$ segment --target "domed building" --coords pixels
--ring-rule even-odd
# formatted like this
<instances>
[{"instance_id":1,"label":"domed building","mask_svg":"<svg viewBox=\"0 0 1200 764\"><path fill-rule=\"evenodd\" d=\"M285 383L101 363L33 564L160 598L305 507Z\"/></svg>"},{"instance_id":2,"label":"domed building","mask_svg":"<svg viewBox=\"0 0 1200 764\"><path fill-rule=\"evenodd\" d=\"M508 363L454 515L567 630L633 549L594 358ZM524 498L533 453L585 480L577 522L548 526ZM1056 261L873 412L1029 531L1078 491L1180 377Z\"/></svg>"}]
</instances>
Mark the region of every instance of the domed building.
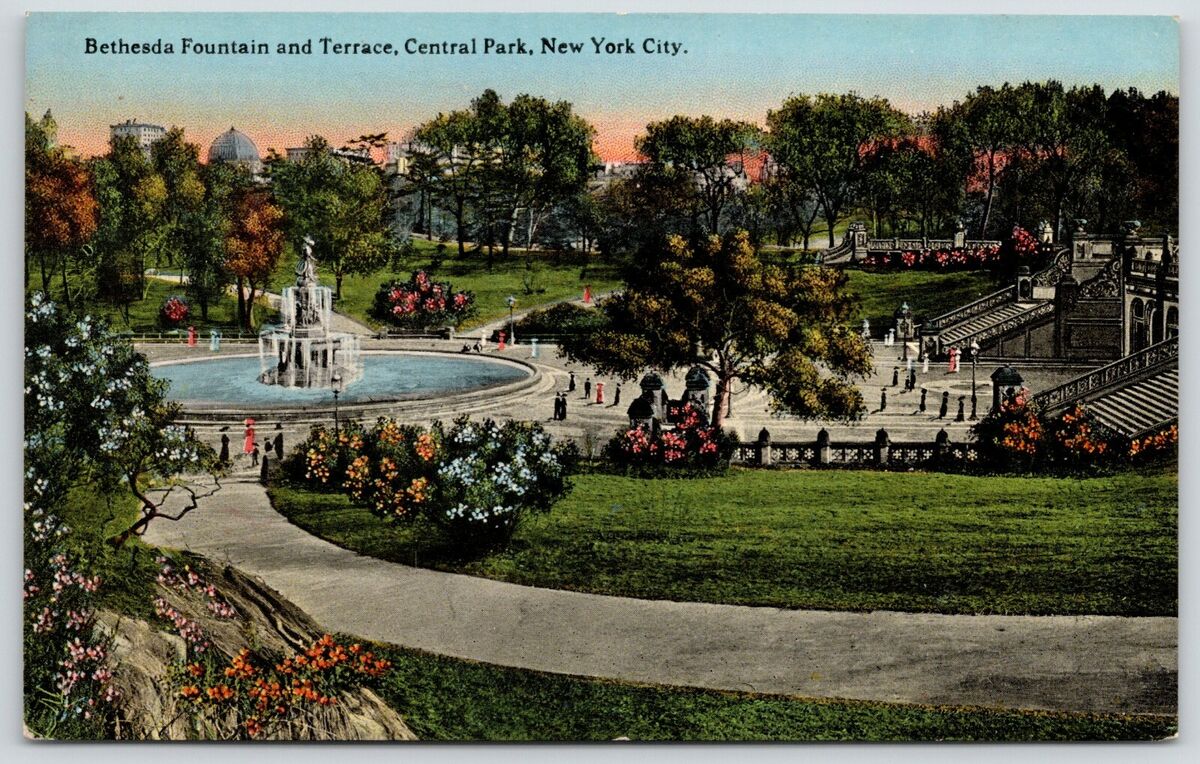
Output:
<instances>
[{"instance_id":1,"label":"domed building","mask_svg":"<svg viewBox=\"0 0 1200 764\"><path fill-rule=\"evenodd\" d=\"M248 168L253 176L258 176L262 170L262 162L257 148L253 141L243 133L231 126L229 130L218 135L211 144L208 155L208 162L223 162L235 164Z\"/></svg>"}]
</instances>

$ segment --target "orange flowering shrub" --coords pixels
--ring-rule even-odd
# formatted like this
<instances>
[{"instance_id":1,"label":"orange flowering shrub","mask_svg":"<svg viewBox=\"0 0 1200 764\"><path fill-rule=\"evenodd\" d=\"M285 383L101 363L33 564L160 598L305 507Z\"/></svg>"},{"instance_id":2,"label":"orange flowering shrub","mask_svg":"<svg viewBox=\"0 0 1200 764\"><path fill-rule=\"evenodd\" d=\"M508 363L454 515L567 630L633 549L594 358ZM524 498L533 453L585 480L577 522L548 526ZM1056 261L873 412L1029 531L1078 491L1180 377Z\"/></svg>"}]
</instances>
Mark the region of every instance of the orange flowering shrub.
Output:
<instances>
[{"instance_id":1,"label":"orange flowering shrub","mask_svg":"<svg viewBox=\"0 0 1200 764\"><path fill-rule=\"evenodd\" d=\"M236 713L237 726L236 738L257 738L269 733L274 726L305 717L316 707L336 705L344 692L382 678L391 668L390 662L377 656L359 644L343 645L329 635L324 635L303 651L278 661L272 661L245 648L227 661L208 654L201 661L190 663L177 672L184 682L178 690L186 711L195 717L203 717L217 710Z\"/></svg>"},{"instance_id":2,"label":"orange flowering shrub","mask_svg":"<svg viewBox=\"0 0 1200 764\"><path fill-rule=\"evenodd\" d=\"M1130 443L1128 451L1129 456L1134 459L1139 459L1167 452L1177 448L1178 440L1178 424L1173 424L1157 432L1134 440Z\"/></svg>"}]
</instances>

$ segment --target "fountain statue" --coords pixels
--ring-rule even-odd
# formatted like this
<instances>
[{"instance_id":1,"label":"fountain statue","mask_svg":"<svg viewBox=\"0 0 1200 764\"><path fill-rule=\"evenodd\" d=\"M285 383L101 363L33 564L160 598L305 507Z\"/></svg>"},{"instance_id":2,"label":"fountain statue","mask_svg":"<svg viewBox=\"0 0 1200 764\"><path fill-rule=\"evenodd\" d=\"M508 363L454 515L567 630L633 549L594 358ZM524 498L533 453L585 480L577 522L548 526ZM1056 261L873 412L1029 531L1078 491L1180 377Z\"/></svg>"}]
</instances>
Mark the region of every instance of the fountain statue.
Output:
<instances>
[{"instance_id":1,"label":"fountain statue","mask_svg":"<svg viewBox=\"0 0 1200 764\"><path fill-rule=\"evenodd\" d=\"M343 387L362 376L358 337L348 333L330 331L332 315L332 289L319 285L316 274L316 261L312 254L313 239L306 237L303 252L295 268L296 284L283 289L281 305L281 324L265 328L259 335L260 381L267 384L295 387L333 387L335 383Z\"/></svg>"}]
</instances>

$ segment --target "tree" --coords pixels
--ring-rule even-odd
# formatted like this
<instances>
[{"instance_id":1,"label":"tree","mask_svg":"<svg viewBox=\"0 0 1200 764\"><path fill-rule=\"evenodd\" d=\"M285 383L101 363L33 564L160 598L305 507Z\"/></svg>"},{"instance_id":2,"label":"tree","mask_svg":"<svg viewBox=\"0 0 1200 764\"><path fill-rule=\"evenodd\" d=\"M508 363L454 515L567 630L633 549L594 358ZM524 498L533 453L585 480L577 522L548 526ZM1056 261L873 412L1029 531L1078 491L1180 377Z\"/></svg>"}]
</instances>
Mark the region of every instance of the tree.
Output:
<instances>
[{"instance_id":1,"label":"tree","mask_svg":"<svg viewBox=\"0 0 1200 764\"><path fill-rule=\"evenodd\" d=\"M414 130L409 179L416 188L428 194L434 203L450 210L455 220L455 230L459 256L465 255L469 206L476 197L479 172L487 158L481 147L478 123L471 111L454 111L447 114L441 114Z\"/></svg>"},{"instance_id":2,"label":"tree","mask_svg":"<svg viewBox=\"0 0 1200 764\"><path fill-rule=\"evenodd\" d=\"M543 98L522 94L505 108L506 118L500 123L506 128L496 143L499 149L499 190L505 196L508 220L501 250L507 256L518 212L523 209L526 213L525 244L532 247L538 228L554 206L582 192L586 186L593 161L592 144L595 132L591 125L574 113L568 101L550 102Z\"/></svg>"},{"instance_id":3,"label":"tree","mask_svg":"<svg viewBox=\"0 0 1200 764\"><path fill-rule=\"evenodd\" d=\"M676 115L668 120L648 123L645 134L635 139L635 149L648 160L647 172L684 181L679 187L688 191L685 201L694 221L702 218L709 234L719 234L722 212L733 197L745 187L745 176L738 173L745 164L746 153L757 142L758 130L751 124L725 119L718 121L707 115L696 118Z\"/></svg>"},{"instance_id":4,"label":"tree","mask_svg":"<svg viewBox=\"0 0 1200 764\"><path fill-rule=\"evenodd\" d=\"M871 370L870 348L849 326L852 304L845 292L846 277L841 271L816 266L787 268L765 264L743 231L723 237L712 236L692 247L680 236L671 236L656 257L643 259L627 271L624 291L601 304L610 327L566 341L561 347L568 359L593 365L599 373L630 378L647 367L667 370L699 364L712 372L717 382L711 421L719 427L725 418L733 385L738 380L765 389L777 410L808 417L855 417L863 411L863 399L851 380Z\"/></svg>"},{"instance_id":5,"label":"tree","mask_svg":"<svg viewBox=\"0 0 1200 764\"><path fill-rule=\"evenodd\" d=\"M869 100L852 93L843 95L821 94L814 97L798 95L787 98L779 109L767 113L768 136L766 142L770 154L778 164L811 180L821 206L827 226L829 246L834 246L834 228L841 215L857 198L863 178L865 159L869 149L879 141L911 131L908 118L893 108L886 99L876 97Z\"/></svg>"},{"instance_id":6,"label":"tree","mask_svg":"<svg viewBox=\"0 0 1200 764\"><path fill-rule=\"evenodd\" d=\"M980 238L986 238L991 219L996 189L1011 154L1018 148L1023 121L1028 117L1022 111L1022 94L1006 83L998 89L988 86L980 86L960 105L956 103L953 113L960 122L963 134L963 144L971 152L972 163L970 171L982 175L985 191L985 199L979 231Z\"/></svg>"},{"instance_id":7,"label":"tree","mask_svg":"<svg viewBox=\"0 0 1200 764\"><path fill-rule=\"evenodd\" d=\"M40 270L42 290L48 292L50 276L56 265L61 272L64 303L70 307L71 297L68 281L68 265L72 251L78 251L91 239L97 229L98 205L94 191L92 175L83 163L67 157L61 147L54 145L53 123L48 114L41 122L33 122L26 113L25 219L26 281L32 260L36 259Z\"/></svg>"},{"instance_id":8,"label":"tree","mask_svg":"<svg viewBox=\"0 0 1200 764\"><path fill-rule=\"evenodd\" d=\"M239 318L246 331L254 331L253 309L258 287L266 284L274 271L283 250L284 236L281 223L285 214L282 209L271 201L269 194L262 190L248 190L238 196L225 244L228 255L225 266L236 279L238 296ZM248 288L249 294L245 296L244 288Z\"/></svg>"},{"instance_id":9,"label":"tree","mask_svg":"<svg viewBox=\"0 0 1200 764\"><path fill-rule=\"evenodd\" d=\"M120 306L128 322L128 305L144 297L146 260L163 250L166 234L162 213L168 195L165 181L156 173L135 139L130 136L118 136L111 140L108 154L94 161L92 166L100 209L99 224L94 244L97 255L97 281L101 296Z\"/></svg>"},{"instance_id":10,"label":"tree","mask_svg":"<svg viewBox=\"0 0 1200 764\"><path fill-rule=\"evenodd\" d=\"M387 262L393 243L387 217L387 192L378 168L336 157L323 137L315 136L306 141L304 154L297 162L274 157L270 164L275 199L284 212L284 226L288 237L297 251L302 247L305 237L313 238L315 258L335 277L335 293L339 298L345 274L369 274Z\"/></svg>"}]
</instances>

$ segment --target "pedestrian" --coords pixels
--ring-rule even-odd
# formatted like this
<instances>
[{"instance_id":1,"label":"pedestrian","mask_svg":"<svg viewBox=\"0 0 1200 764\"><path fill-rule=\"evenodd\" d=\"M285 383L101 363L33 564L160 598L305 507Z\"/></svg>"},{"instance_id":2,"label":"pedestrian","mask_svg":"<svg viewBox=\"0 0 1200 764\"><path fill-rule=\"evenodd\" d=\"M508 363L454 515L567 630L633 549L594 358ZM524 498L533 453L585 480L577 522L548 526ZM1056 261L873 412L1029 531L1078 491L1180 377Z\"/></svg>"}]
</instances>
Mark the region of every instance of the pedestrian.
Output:
<instances>
[{"instance_id":1,"label":"pedestrian","mask_svg":"<svg viewBox=\"0 0 1200 764\"><path fill-rule=\"evenodd\" d=\"M264 439L263 444L263 451L265 455L271 454L272 450L272 441L269 437Z\"/></svg>"},{"instance_id":2,"label":"pedestrian","mask_svg":"<svg viewBox=\"0 0 1200 764\"><path fill-rule=\"evenodd\" d=\"M230 438L226 432L222 432L221 439L221 446L219 460L222 465L226 465L229 463L230 455Z\"/></svg>"},{"instance_id":3,"label":"pedestrian","mask_svg":"<svg viewBox=\"0 0 1200 764\"><path fill-rule=\"evenodd\" d=\"M554 401L553 420L559 422L562 418L561 413L562 393L555 393Z\"/></svg>"},{"instance_id":4,"label":"pedestrian","mask_svg":"<svg viewBox=\"0 0 1200 764\"><path fill-rule=\"evenodd\" d=\"M252 466L257 466L259 463L260 449L256 441L251 452L252 460Z\"/></svg>"},{"instance_id":5,"label":"pedestrian","mask_svg":"<svg viewBox=\"0 0 1200 764\"><path fill-rule=\"evenodd\" d=\"M965 396L960 395L958 398L958 408L956 417L954 421L961 422L965 421L964 402Z\"/></svg>"},{"instance_id":6,"label":"pedestrian","mask_svg":"<svg viewBox=\"0 0 1200 764\"><path fill-rule=\"evenodd\" d=\"M596 387L596 396L595 403L602 405L604 402L604 382L597 382Z\"/></svg>"},{"instance_id":7,"label":"pedestrian","mask_svg":"<svg viewBox=\"0 0 1200 764\"><path fill-rule=\"evenodd\" d=\"M470 352L470 348L468 344L464 343L460 351L460 354L466 354Z\"/></svg>"},{"instance_id":8,"label":"pedestrian","mask_svg":"<svg viewBox=\"0 0 1200 764\"><path fill-rule=\"evenodd\" d=\"M267 485L269 472L269 456L264 455L261 462L260 475L260 481L263 485Z\"/></svg>"},{"instance_id":9,"label":"pedestrian","mask_svg":"<svg viewBox=\"0 0 1200 764\"><path fill-rule=\"evenodd\" d=\"M944 390L942 397L938 418L943 419L947 416L949 403L949 392Z\"/></svg>"},{"instance_id":10,"label":"pedestrian","mask_svg":"<svg viewBox=\"0 0 1200 764\"><path fill-rule=\"evenodd\" d=\"M569 372L569 379L568 392L574 392L576 389L576 381L574 371Z\"/></svg>"},{"instance_id":11,"label":"pedestrian","mask_svg":"<svg viewBox=\"0 0 1200 764\"><path fill-rule=\"evenodd\" d=\"M560 418L563 422L567 419L568 399L566 394L564 394L561 401L560 408Z\"/></svg>"},{"instance_id":12,"label":"pedestrian","mask_svg":"<svg viewBox=\"0 0 1200 764\"><path fill-rule=\"evenodd\" d=\"M948 373L952 373L954 374L958 373L958 366L959 368L958 357L959 351L957 347L951 347L948 351Z\"/></svg>"},{"instance_id":13,"label":"pedestrian","mask_svg":"<svg viewBox=\"0 0 1200 764\"><path fill-rule=\"evenodd\" d=\"M928 374L929 370L929 356L927 353L924 357L922 365L922 373Z\"/></svg>"},{"instance_id":14,"label":"pedestrian","mask_svg":"<svg viewBox=\"0 0 1200 764\"><path fill-rule=\"evenodd\" d=\"M617 383L614 390L614 399L612 405L616 406L620 404L621 384Z\"/></svg>"},{"instance_id":15,"label":"pedestrian","mask_svg":"<svg viewBox=\"0 0 1200 764\"><path fill-rule=\"evenodd\" d=\"M472 348L475 353L483 353L483 348L481 343L477 341Z\"/></svg>"},{"instance_id":16,"label":"pedestrian","mask_svg":"<svg viewBox=\"0 0 1200 764\"><path fill-rule=\"evenodd\" d=\"M248 418L244 421L245 427L243 449L243 453L250 454L257 448L256 436L254 428L255 420L252 418Z\"/></svg>"},{"instance_id":17,"label":"pedestrian","mask_svg":"<svg viewBox=\"0 0 1200 764\"><path fill-rule=\"evenodd\" d=\"M886 410L887 406L887 393L886 388L882 388L880 406L879 411L881 412Z\"/></svg>"},{"instance_id":18,"label":"pedestrian","mask_svg":"<svg viewBox=\"0 0 1200 764\"><path fill-rule=\"evenodd\" d=\"M591 389L592 385L590 377L585 379L584 388L584 399L590 399L591 395Z\"/></svg>"},{"instance_id":19,"label":"pedestrian","mask_svg":"<svg viewBox=\"0 0 1200 764\"><path fill-rule=\"evenodd\" d=\"M919 411L924 414L927 410L926 399L927 393L927 389L922 386L919 408Z\"/></svg>"},{"instance_id":20,"label":"pedestrian","mask_svg":"<svg viewBox=\"0 0 1200 764\"><path fill-rule=\"evenodd\" d=\"M915 367L909 369L907 388L908 391L912 391L916 389L916 380L917 376Z\"/></svg>"},{"instance_id":21,"label":"pedestrian","mask_svg":"<svg viewBox=\"0 0 1200 764\"><path fill-rule=\"evenodd\" d=\"M895 387L899 385L899 366L893 368L892 386Z\"/></svg>"},{"instance_id":22,"label":"pedestrian","mask_svg":"<svg viewBox=\"0 0 1200 764\"><path fill-rule=\"evenodd\" d=\"M277 423L275 428L276 430L276 434L274 440L274 449L276 459L282 459L284 456L284 444L281 423Z\"/></svg>"}]
</instances>

